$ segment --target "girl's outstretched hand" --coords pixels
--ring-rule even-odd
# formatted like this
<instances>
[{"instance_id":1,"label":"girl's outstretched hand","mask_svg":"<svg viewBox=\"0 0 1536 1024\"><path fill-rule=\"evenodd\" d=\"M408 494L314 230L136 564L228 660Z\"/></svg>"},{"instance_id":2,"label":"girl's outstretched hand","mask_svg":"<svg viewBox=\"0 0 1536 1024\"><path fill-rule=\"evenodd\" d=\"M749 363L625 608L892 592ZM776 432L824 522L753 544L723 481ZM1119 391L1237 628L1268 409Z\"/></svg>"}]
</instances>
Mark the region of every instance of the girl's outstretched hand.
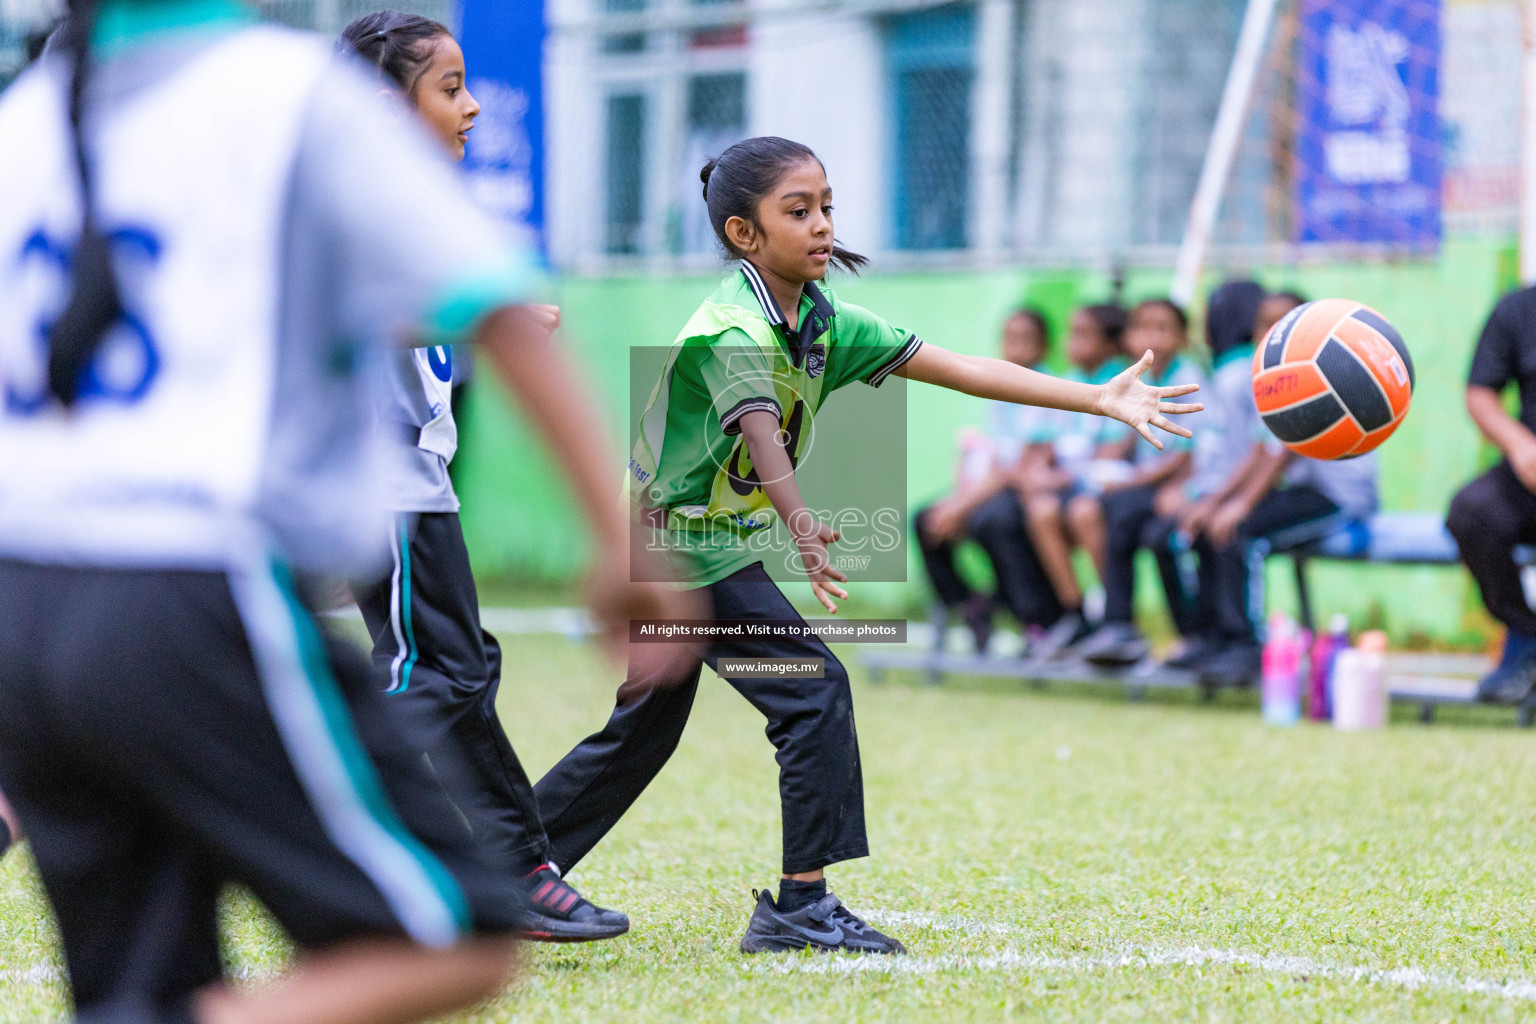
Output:
<instances>
[{"instance_id":1,"label":"girl's outstretched hand","mask_svg":"<svg viewBox=\"0 0 1536 1024\"><path fill-rule=\"evenodd\" d=\"M1159 450L1165 446L1151 433L1150 425L1183 437L1192 437L1191 431L1166 419L1166 415L1186 414L1202 411L1203 403L1174 403L1166 400L1198 391L1198 384L1181 384L1164 387L1152 387L1139 378L1153 363L1153 352L1147 351L1137 362L1100 387L1099 413L1128 424Z\"/></svg>"},{"instance_id":2,"label":"girl's outstretched hand","mask_svg":"<svg viewBox=\"0 0 1536 1024\"><path fill-rule=\"evenodd\" d=\"M835 615L839 609L833 599L846 600L849 593L838 584L847 582L847 575L832 566L826 547L840 539L840 533L826 524L814 520L807 510L802 509L787 525L798 546L804 570L812 585L813 594L828 612Z\"/></svg>"}]
</instances>

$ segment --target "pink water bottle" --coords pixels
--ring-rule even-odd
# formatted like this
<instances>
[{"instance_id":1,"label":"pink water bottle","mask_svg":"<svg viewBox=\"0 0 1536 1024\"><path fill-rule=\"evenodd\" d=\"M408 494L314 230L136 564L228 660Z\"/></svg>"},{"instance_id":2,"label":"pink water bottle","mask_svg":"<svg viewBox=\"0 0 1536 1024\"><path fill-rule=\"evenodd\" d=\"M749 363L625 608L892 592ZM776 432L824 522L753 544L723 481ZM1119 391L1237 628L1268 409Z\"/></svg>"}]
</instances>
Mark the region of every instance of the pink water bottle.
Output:
<instances>
[{"instance_id":1,"label":"pink water bottle","mask_svg":"<svg viewBox=\"0 0 1536 1024\"><path fill-rule=\"evenodd\" d=\"M1263 650L1261 690L1263 716L1266 722L1278 725L1292 725L1299 721L1302 659L1306 648L1306 638L1295 622L1280 612L1271 619L1268 639Z\"/></svg>"}]
</instances>

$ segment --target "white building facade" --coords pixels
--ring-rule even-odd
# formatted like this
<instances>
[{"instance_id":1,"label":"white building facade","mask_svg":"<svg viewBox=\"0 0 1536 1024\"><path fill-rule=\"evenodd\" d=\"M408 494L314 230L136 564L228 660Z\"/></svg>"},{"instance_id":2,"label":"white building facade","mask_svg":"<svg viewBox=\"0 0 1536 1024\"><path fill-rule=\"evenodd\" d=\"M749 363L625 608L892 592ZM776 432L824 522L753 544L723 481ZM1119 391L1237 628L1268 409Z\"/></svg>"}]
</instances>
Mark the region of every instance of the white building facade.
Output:
<instances>
[{"instance_id":1,"label":"white building facade","mask_svg":"<svg viewBox=\"0 0 1536 1024\"><path fill-rule=\"evenodd\" d=\"M1177 244L1241 17L1240 0L761 0L548 0L548 235L552 260L570 268L688 265L714 253L697 177L704 161L741 137L776 133L808 144L822 157L834 188L839 236L852 248L928 263L1116 260L1137 249Z\"/></svg>"}]
</instances>

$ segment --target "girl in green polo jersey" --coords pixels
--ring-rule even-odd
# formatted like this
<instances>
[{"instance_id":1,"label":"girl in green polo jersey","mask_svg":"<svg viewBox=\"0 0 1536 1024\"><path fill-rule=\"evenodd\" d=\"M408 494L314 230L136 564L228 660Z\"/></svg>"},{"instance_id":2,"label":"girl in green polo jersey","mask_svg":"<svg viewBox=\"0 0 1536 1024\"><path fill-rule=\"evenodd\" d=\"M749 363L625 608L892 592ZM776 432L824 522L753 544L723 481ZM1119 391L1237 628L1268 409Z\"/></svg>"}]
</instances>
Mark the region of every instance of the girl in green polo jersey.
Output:
<instances>
[{"instance_id":1,"label":"girl in green polo jersey","mask_svg":"<svg viewBox=\"0 0 1536 1024\"><path fill-rule=\"evenodd\" d=\"M1124 421L1159 449L1151 425L1187 437L1164 416L1202 408L1164 401L1195 390L1194 384L1152 388L1140 381L1151 355L1101 386L1054 378L1005 361L949 352L834 296L821 284L831 263L856 270L865 259L835 244L831 192L823 167L809 147L766 136L733 145L701 171L711 224L726 253L740 264L683 326L647 404L628 470L633 513L676 555L683 580L704 590L717 624L801 618L764 569L762 544L751 542L777 521L785 523L817 600L833 614L847 578L827 558L840 534L806 507L795 478L795 463L808 448L811 418L837 388L858 382L876 387L893 374L989 399L1098 414ZM710 641L702 660L717 669L720 659L821 659L821 678L728 678L764 715L780 768L783 856L779 893L760 893L741 946L744 952L814 948L900 953L902 944L870 927L826 890L825 866L867 854L859 751L847 672L820 640L768 637L742 632ZM697 661L686 675L661 686L632 667L607 726L578 745L537 784L536 793L551 843L550 858L567 870L593 847L635 800L673 752L686 722L701 672Z\"/></svg>"}]
</instances>

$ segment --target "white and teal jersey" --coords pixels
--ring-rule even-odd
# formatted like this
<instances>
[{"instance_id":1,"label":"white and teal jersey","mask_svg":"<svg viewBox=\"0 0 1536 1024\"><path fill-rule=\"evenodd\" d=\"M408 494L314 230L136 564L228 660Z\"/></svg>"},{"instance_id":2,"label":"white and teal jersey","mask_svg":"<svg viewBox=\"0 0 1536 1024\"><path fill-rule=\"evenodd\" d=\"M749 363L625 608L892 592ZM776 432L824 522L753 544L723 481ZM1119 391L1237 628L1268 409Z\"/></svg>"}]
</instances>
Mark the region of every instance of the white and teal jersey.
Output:
<instances>
[{"instance_id":1,"label":"white and teal jersey","mask_svg":"<svg viewBox=\"0 0 1536 1024\"><path fill-rule=\"evenodd\" d=\"M399 512L456 512L460 507L447 468L456 453L458 434L452 410L453 367L454 346L441 345L404 350L396 355L387 401L379 417L388 424L386 432L404 446L393 463L389 487L389 506Z\"/></svg>"},{"instance_id":2,"label":"white and teal jersey","mask_svg":"<svg viewBox=\"0 0 1536 1024\"><path fill-rule=\"evenodd\" d=\"M46 392L47 333L68 295L68 264L79 233L80 210L66 117L68 66L58 54L44 57L0 96L0 478L0 557L109 566L220 568L260 544L304 570L357 569L387 558L386 466L393 450L377 427L388 348L458 340L487 309L521 297L531 281L498 229L469 202L452 167L404 111L390 113L372 80L335 58L323 38L238 23L238 7L209 0L197 8L227 7L232 17L100 46L87 123L102 225L113 249L125 310L84 377L80 402L65 413Z\"/></svg>"},{"instance_id":3,"label":"white and teal jersey","mask_svg":"<svg viewBox=\"0 0 1536 1024\"><path fill-rule=\"evenodd\" d=\"M1252 387L1252 344L1235 346L1217 357L1210 381L1194 399L1206 405L1202 412L1180 417L1179 422L1194 431L1193 470L1187 489L1192 496L1199 497L1219 491L1256 445L1269 436L1258 413Z\"/></svg>"},{"instance_id":4,"label":"white and teal jersey","mask_svg":"<svg viewBox=\"0 0 1536 1024\"><path fill-rule=\"evenodd\" d=\"M1057 410L1046 410L1046 417L1037 435L1039 441L1050 443L1057 466L1080 480L1084 478L1095 449L1101 444L1120 436L1116 431L1119 422L1092 413ZM1097 385L1102 385L1124 369L1126 364L1121 357L1109 360L1090 373L1071 366L1061 377L1066 380Z\"/></svg>"},{"instance_id":5,"label":"white and teal jersey","mask_svg":"<svg viewBox=\"0 0 1536 1024\"><path fill-rule=\"evenodd\" d=\"M1058 411L1043 407L994 400L990 405L990 438L992 442L995 464L1000 468L1009 468L1016 464L1025 448L1031 445L1052 441L1056 433L1055 416ZM1039 372L1045 372L1038 364L1029 368Z\"/></svg>"}]
</instances>

